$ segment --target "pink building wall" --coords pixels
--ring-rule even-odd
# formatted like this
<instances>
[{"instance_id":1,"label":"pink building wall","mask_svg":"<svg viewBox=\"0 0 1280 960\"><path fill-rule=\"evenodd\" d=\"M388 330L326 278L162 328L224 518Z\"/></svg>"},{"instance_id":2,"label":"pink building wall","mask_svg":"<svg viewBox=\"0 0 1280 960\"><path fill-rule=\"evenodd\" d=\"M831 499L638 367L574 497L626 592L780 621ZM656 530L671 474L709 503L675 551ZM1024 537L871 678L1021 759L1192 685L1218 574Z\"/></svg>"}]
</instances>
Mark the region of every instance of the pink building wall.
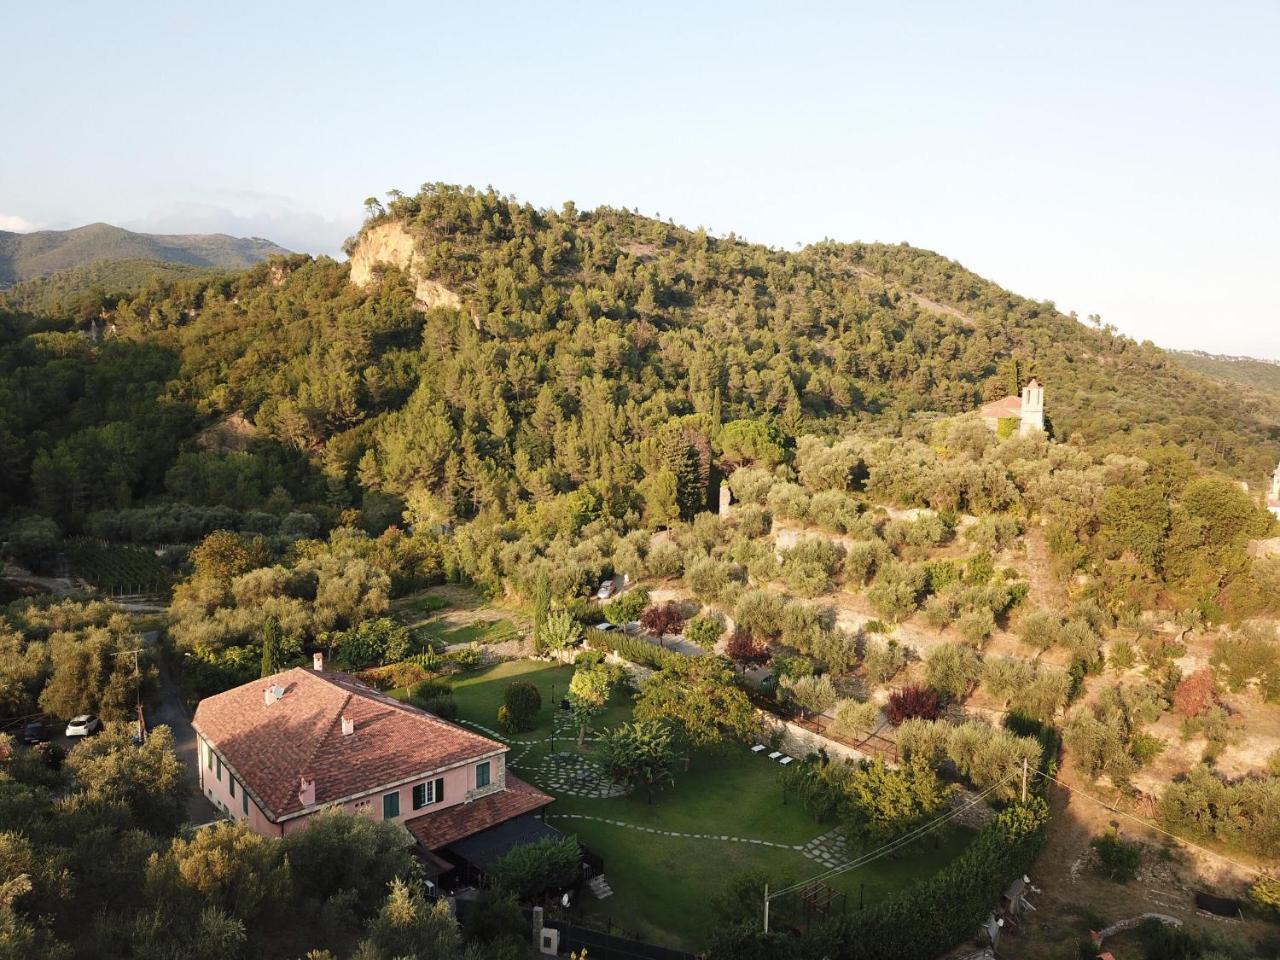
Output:
<instances>
[{"instance_id":1,"label":"pink building wall","mask_svg":"<svg viewBox=\"0 0 1280 960\"><path fill-rule=\"evenodd\" d=\"M343 804L343 809L349 813L366 815L378 820L383 819L383 796L390 793L399 794L399 815L391 819L403 821L434 812L505 788L505 754L484 758L490 763L490 784L477 790L475 783L478 760L430 776L407 782L395 788L377 791ZM316 811L287 819L278 824L271 822L244 789L242 780L223 762L219 779L219 759L203 738L197 736L200 762L200 787L207 799L230 819L247 820L251 829L264 836L278 837L305 827ZM413 786L444 779L444 801L430 803L415 811L412 806ZM234 781L234 798L231 792Z\"/></svg>"}]
</instances>

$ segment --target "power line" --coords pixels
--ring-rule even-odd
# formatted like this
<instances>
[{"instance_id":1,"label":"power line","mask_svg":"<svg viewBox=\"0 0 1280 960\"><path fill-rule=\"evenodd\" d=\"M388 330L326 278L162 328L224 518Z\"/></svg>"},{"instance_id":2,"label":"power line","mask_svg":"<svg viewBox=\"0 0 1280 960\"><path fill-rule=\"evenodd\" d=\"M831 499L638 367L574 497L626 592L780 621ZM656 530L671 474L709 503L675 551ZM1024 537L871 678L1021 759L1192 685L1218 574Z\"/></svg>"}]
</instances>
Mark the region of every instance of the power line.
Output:
<instances>
[{"instance_id":1,"label":"power line","mask_svg":"<svg viewBox=\"0 0 1280 960\"><path fill-rule=\"evenodd\" d=\"M1120 816L1125 817L1149 829L1169 837L1180 844L1197 850L1238 867L1255 876L1268 876L1265 872L1206 847L1181 837L1148 820L1120 809L1109 803L1070 785L1047 773L1036 771L1037 775L1052 781L1065 789L1070 793L1084 797Z\"/></svg>"},{"instance_id":2,"label":"power line","mask_svg":"<svg viewBox=\"0 0 1280 960\"><path fill-rule=\"evenodd\" d=\"M887 843L844 864L830 869L807 880L796 883L782 890L769 894L767 899L772 900L802 888L849 871L886 855L956 818L961 814L984 799L993 792L1013 780L1019 774L1011 774L1002 781L991 786L962 805L951 809L932 820Z\"/></svg>"}]
</instances>

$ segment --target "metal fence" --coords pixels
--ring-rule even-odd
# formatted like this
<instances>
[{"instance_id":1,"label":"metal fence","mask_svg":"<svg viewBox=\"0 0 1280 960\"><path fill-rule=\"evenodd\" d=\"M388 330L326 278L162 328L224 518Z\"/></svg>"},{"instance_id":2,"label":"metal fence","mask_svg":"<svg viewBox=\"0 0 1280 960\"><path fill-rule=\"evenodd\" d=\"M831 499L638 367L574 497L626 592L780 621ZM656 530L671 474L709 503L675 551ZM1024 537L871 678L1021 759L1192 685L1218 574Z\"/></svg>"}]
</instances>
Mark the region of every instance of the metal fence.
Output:
<instances>
[{"instance_id":1,"label":"metal fence","mask_svg":"<svg viewBox=\"0 0 1280 960\"><path fill-rule=\"evenodd\" d=\"M564 954L585 949L591 960L697 960L695 955L625 937L567 920L545 920L545 926L560 931L560 952Z\"/></svg>"}]
</instances>

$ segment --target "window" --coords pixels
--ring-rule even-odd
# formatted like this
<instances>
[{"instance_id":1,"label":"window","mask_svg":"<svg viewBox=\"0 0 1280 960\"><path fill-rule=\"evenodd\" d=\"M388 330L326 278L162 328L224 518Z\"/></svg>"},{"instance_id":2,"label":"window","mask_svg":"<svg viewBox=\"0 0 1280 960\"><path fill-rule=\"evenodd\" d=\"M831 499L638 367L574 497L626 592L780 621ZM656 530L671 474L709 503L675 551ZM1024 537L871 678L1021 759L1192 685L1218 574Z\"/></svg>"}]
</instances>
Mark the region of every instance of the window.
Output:
<instances>
[{"instance_id":1,"label":"window","mask_svg":"<svg viewBox=\"0 0 1280 960\"><path fill-rule=\"evenodd\" d=\"M476 765L476 775L475 784L477 789L485 787L490 784L491 770L491 765L489 760Z\"/></svg>"},{"instance_id":2,"label":"window","mask_svg":"<svg viewBox=\"0 0 1280 960\"><path fill-rule=\"evenodd\" d=\"M434 782L428 782L415 785L412 792L412 806L415 811L435 801L434 800Z\"/></svg>"},{"instance_id":3,"label":"window","mask_svg":"<svg viewBox=\"0 0 1280 960\"><path fill-rule=\"evenodd\" d=\"M216 757L216 776L219 781L221 781L222 775L222 762L220 757Z\"/></svg>"},{"instance_id":4,"label":"window","mask_svg":"<svg viewBox=\"0 0 1280 960\"><path fill-rule=\"evenodd\" d=\"M242 790L242 808L244 816L248 816L249 812L249 799L247 791Z\"/></svg>"},{"instance_id":5,"label":"window","mask_svg":"<svg viewBox=\"0 0 1280 960\"><path fill-rule=\"evenodd\" d=\"M229 790L231 798L235 799L236 793L236 781L232 775L229 779Z\"/></svg>"},{"instance_id":6,"label":"window","mask_svg":"<svg viewBox=\"0 0 1280 960\"><path fill-rule=\"evenodd\" d=\"M205 744L207 768L212 770L214 763L214 754L212 746L206 742Z\"/></svg>"},{"instance_id":7,"label":"window","mask_svg":"<svg viewBox=\"0 0 1280 960\"><path fill-rule=\"evenodd\" d=\"M399 795L398 791L383 795L383 819L393 819L399 816L400 810Z\"/></svg>"}]
</instances>

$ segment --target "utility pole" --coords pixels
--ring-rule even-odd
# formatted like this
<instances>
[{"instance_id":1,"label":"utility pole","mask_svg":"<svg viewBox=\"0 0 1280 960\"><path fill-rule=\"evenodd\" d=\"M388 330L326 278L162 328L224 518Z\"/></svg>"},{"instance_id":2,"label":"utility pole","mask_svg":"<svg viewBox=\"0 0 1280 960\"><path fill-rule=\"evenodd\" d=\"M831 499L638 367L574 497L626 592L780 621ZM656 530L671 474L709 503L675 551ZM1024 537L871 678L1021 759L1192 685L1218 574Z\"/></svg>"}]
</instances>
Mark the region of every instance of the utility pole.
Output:
<instances>
[{"instance_id":1,"label":"utility pole","mask_svg":"<svg viewBox=\"0 0 1280 960\"><path fill-rule=\"evenodd\" d=\"M770 904L768 883L766 882L764 889L763 933L769 933L769 904Z\"/></svg>"},{"instance_id":2,"label":"utility pole","mask_svg":"<svg viewBox=\"0 0 1280 960\"><path fill-rule=\"evenodd\" d=\"M1022 761L1021 786L1021 802L1025 805L1027 801L1028 779L1028 760L1025 756Z\"/></svg>"},{"instance_id":3,"label":"utility pole","mask_svg":"<svg viewBox=\"0 0 1280 960\"><path fill-rule=\"evenodd\" d=\"M140 741L145 741L146 736L140 692L140 655L144 648L140 647L130 650L125 650L114 653L112 657L127 656L132 655L134 659L135 671L135 686L137 734Z\"/></svg>"}]
</instances>

